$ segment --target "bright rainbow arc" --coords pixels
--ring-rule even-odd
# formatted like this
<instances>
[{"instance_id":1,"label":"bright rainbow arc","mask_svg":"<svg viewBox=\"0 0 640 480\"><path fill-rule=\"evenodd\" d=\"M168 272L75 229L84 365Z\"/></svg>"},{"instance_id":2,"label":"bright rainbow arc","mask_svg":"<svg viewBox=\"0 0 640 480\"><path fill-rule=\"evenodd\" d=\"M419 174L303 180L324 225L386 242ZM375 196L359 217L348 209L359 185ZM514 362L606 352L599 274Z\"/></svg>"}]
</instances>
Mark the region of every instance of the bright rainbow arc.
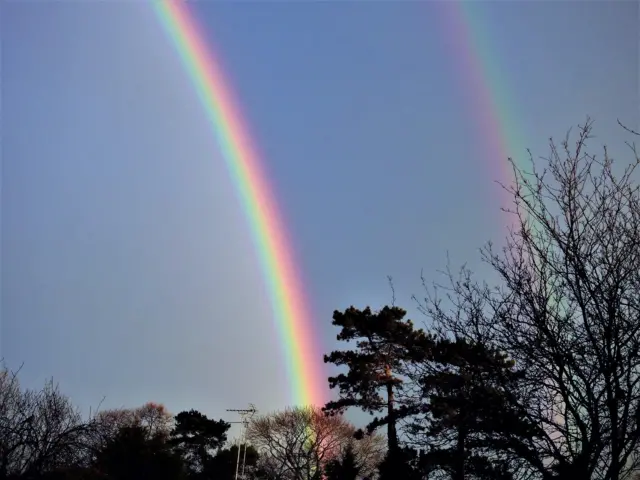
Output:
<instances>
[{"instance_id":1,"label":"bright rainbow arc","mask_svg":"<svg viewBox=\"0 0 640 480\"><path fill-rule=\"evenodd\" d=\"M222 69L195 18L190 12L184 0L156 0L152 3L154 11L176 50L189 77L203 105L205 113L220 146L233 183L238 193L249 222L250 228L268 288L277 330L284 349L284 359L287 376L291 384L291 398L295 405L323 405L326 400L327 381L322 368L322 357L315 347L317 341L313 331L312 319L306 302L301 281L293 257L293 250L268 180L231 91L224 77Z\"/></svg>"}]
</instances>

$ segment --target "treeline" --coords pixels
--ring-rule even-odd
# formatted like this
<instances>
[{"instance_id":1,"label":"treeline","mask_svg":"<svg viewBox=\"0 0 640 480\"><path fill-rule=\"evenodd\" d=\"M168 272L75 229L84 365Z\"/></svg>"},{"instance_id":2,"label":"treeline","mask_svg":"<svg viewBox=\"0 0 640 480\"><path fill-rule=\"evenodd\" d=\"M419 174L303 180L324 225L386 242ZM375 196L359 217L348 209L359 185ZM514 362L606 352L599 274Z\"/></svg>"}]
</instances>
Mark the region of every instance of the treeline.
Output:
<instances>
[{"instance_id":1,"label":"treeline","mask_svg":"<svg viewBox=\"0 0 640 480\"><path fill-rule=\"evenodd\" d=\"M196 411L181 412L173 418L161 404L149 403L139 408L129 409L104 410L84 420L78 410L64 394L50 381L40 390L21 389L17 375L4 368L0 373L0 478L14 480L47 479L51 480L148 479L169 480L192 477L195 472L211 472L210 478L231 479L235 470L234 446L225 448L229 424L222 421L215 421ZM255 450L248 449L249 463L255 465Z\"/></svg>"},{"instance_id":2,"label":"treeline","mask_svg":"<svg viewBox=\"0 0 640 480\"><path fill-rule=\"evenodd\" d=\"M84 422L68 400L49 384L40 392L21 391L15 378L5 371L0 386L0 479L232 479L240 458L239 478L273 480L386 480L477 479L518 480L631 479L640 469L640 189L634 181L640 158L630 142L633 162L616 167L606 149L600 157L587 152L593 123L587 121L572 144L568 136L559 146L551 141L550 157L534 162L525 171L512 162L516 182L503 187L512 195L512 228L501 249L490 244L482 249L482 258L498 279L493 285L478 279L465 267L455 274L448 270L445 285L424 283L425 298L415 300L426 321L422 329L406 318L406 310L392 304L377 311L352 307L334 312L333 323L346 347L326 354L324 361L337 367L336 374L327 380L337 399L323 406L290 408L252 419L247 428L246 453L227 443L229 424L190 410L172 417L162 406L150 403L138 409L100 412ZM359 430L342 415L351 408L373 415L370 424ZM621 125L631 137L639 134Z\"/></svg>"},{"instance_id":3,"label":"treeline","mask_svg":"<svg viewBox=\"0 0 640 480\"><path fill-rule=\"evenodd\" d=\"M317 478L340 479L349 471L373 477L385 451L385 438L375 435L355 439L356 428L341 416L327 416L319 408L297 407L258 417L249 424L247 434L250 444L230 445L226 436L231 425L223 420L214 420L195 410L184 411L173 416L160 404L150 402L138 408L100 411L88 419L83 419L76 406L49 381L41 390L22 389L15 374L4 368L0 373L0 478L4 480L140 480L243 479L268 480L291 478Z\"/></svg>"}]
</instances>

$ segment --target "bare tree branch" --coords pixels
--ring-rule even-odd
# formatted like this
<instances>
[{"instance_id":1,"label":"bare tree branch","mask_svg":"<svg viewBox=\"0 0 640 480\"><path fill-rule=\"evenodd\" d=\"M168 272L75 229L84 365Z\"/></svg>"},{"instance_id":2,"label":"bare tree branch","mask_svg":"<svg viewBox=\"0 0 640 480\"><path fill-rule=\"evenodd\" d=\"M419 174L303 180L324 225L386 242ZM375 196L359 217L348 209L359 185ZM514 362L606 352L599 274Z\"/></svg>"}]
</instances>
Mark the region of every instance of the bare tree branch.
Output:
<instances>
[{"instance_id":1,"label":"bare tree branch","mask_svg":"<svg viewBox=\"0 0 640 480\"><path fill-rule=\"evenodd\" d=\"M448 271L449 287L437 285L429 289L421 308L443 335L453 335L489 343L508 353L525 374L514 400L528 419L541 427L535 443L541 462L530 459L529 464L540 478L552 478L556 475L604 480L618 480L637 468L640 431L640 189L633 181L634 170L640 162L633 146L634 158L620 174L614 173L613 162L605 147L601 158L588 152L593 122L588 117L572 145L569 134L559 146L550 140L550 156L536 163L530 154L530 168L526 171L511 159L515 183L503 186L513 199L512 208L504 210L515 219L504 248L497 251L490 242L482 251L483 260L499 275L500 281L494 288L476 281L469 269L463 268L457 277ZM620 124L629 134L639 134Z\"/></svg>"},{"instance_id":2,"label":"bare tree branch","mask_svg":"<svg viewBox=\"0 0 640 480\"><path fill-rule=\"evenodd\" d=\"M344 453L348 446L352 447L358 462L362 467L362 475L372 476L385 453L385 439L377 434L358 440L353 437L357 429L340 415L327 415L321 409L313 407L298 407L255 418L250 424L247 433L248 440L261 455L261 467L275 478L286 480L312 480L332 460L338 458Z\"/></svg>"}]
</instances>

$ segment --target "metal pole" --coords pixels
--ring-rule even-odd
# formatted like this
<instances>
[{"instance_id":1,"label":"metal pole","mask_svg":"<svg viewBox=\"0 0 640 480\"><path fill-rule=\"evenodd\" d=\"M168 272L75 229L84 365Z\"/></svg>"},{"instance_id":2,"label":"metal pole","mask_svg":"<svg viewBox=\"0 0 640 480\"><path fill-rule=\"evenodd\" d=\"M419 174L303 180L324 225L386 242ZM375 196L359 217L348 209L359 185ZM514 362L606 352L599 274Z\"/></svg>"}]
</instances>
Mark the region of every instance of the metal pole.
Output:
<instances>
[{"instance_id":1,"label":"metal pole","mask_svg":"<svg viewBox=\"0 0 640 480\"><path fill-rule=\"evenodd\" d=\"M246 462L247 448L246 437L246 433L248 426L249 425L246 425L244 431L244 436L243 440L244 446L244 451L242 467L242 478L245 479L244 473Z\"/></svg>"},{"instance_id":2,"label":"metal pole","mask_svg":"<svg viewBox=\"0 0 640 480\"><path fill-rule=\"evenodd\" d=\"M243 459L242 470L241 474L244 479L244 470L246 459L246 433L248 426L248 419L247 417L251 418L257 411L254 405L250 404L248 409L227 409L227 411L240 413L241 418L241 422L237 422L242 424L241 435L239 436L238 445L238 452L236 464L235 480L238 480L238 475L240 468L240 454L243 443L245 447Z\"/></svg>"},{"instance_id":3,"label":"metal pole","mask_svg":"<svg viewBox=\"0 0 640 480\"><path fill-rule=\"evenodd\" d=\"M238 451L236 467L235 476L235 480L239 479L238 478L238 476L240 457L240 453L241 447L242 437L244 433L244 424L241 428L241 434L238 441Z\"/></svg>"}]
</instances>

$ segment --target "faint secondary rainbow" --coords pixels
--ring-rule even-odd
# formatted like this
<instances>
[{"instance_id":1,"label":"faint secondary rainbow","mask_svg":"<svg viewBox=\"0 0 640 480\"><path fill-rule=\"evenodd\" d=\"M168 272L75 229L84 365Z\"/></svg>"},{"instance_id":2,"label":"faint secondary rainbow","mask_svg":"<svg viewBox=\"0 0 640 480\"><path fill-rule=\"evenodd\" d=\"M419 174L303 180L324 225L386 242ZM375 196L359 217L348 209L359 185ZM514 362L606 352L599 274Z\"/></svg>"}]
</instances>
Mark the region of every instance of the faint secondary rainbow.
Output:
<instances>
[{"instance_id":1,"label":"faint secondary rainbow","mask_svg":"<svg viewBox=\"0 0 640 480\"><path fill-rule=\"evenodd\" d=\"M487 151L491 162L500 162L499 173L495 174L504 186L513 185L514 181L513 170L505 159L512 158L519 168L528 173L530 169L519 159L528 154L525 149L520 132L516 131L514 115L510 113L514 108L515 103L508 98L505 76L501 72L495 53L490 47L487 33L483 31L483 26L488 24L482 19L481 11L478 6L479 2L455 0L447 3L444 9L447 20L446 24L456 39L457 57L461 59L462 72L468 80L468 86L472 92L473 112L479 127L479 133L485 138ZM503 195L502 206L512 207L513 197L502 189ZM517 219L510 217L511 221L507 221L507 227L518 227ZM555 300L552 296L548 301L555 305ZM537 222L529 218L535 227Z\"/></svg>"},{"instance_id":2,"label":"faint secondary rainbow","mask_svg":"<svg viewBox=\"0 0 640 480\"><path fill-rule=\"evenodd\" d=\"M506 186L512 185L514 180L512 168L506 159L513 158L522 169L526 164L518 160L527 154L520 132L516 128L517 124L511 113L515 107L514 102L509 99L505 76L489 42L489 37L484 30L487 23L483 20L479 2L454 0L442 2L442 8L446 38L453 44L455 59L458 63L460 78L465 80L465 84L470 113L474 118L479 136L484 144L484 152L488 158L489 164L494 166L495 170L491 170L492 181L497 180ZM497 185L500 195L499 201L502 207L511 206L513 197Z\"/></svg>"},{"instance_id":3,"label":"faint secondary rainbow","mask_svg":"<svg viewBox=\"0 0 640 480\"><path fill-rule=\"evenodd\" d=\"M158 19L170 39L201 102L208 121L221 149L233 183L238 193L248 220L268 289L276 325L283 348L286 373L290 383L292 401L297 405L323 405L326 399L327 381L323 371L322 355L316 348L318 341L314 334L312 320L305 298L303 286L293 258L293 249L266 174L246 125L213 49L206 41L202 29L184 0L156 0L152 4Z\"/></svg>"}]
</instances>

